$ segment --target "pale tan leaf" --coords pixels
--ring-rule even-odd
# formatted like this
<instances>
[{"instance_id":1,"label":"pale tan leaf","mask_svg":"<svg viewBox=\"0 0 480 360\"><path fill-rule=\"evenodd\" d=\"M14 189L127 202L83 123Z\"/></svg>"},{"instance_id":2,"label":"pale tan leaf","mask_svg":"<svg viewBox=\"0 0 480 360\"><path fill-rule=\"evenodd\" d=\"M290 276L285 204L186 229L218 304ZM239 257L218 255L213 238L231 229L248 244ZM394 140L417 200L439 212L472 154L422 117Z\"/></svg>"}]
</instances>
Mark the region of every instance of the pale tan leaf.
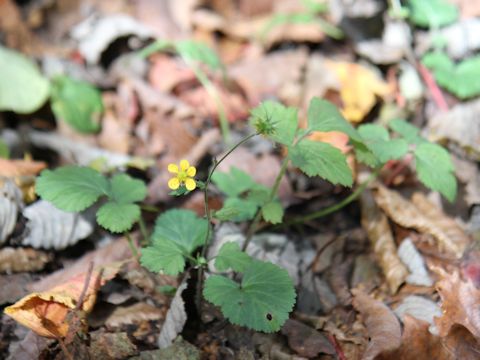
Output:
<instances>
[{"instance_id":1,"label":"pale tan leaf","mask_svg":"<svg viewBox=\"0 0 480 360\"><path fill-rule=\"evenodd\" d=\"M438 242L438 247L442 250L446 251L457 257L461 257L466 247L470 241L468 237L456 222L448 217L422 195L418 194L414 195L412 202L404 198L396 191L390 190L383 186L379 185L375 194L375 199L377 203L394 222L404 227L414 229L422 233L431 234Z\"/></svg>"},{"instance_id":2,"label":"pale tan leaf","mask_svg":"<svg viewBox=\"0 0 480 360\"><path fill-rule=\"evenodd\" d=\"M395 314L401 319L403 320L405 316L409 315L426 322L432 325L434 325L434 320L434 316L441 316L441 310L439 305L431 300L427 298L420 296L414 295L410 295L403 299L399 306L394 309ZM431 329L437 331L435 326L432 326Z\"/></svg>"},{"instance_id":3,"label":"pale tan leaf","mask_svg":"<svg viewBox=\"0 0 480 360\"><path fill-rule=\"evenodd\" d=\"M36 175L46 167L46 162L39 162L28 160L13 160L0 158L0 176L9 177L23 176L30 175Z\"/></svg>"},{"instance_id":4,"label":"pale tan leaf","mask_svg":"<svg viewBox=\"0 0 480 360\"><path fill-rule=\"evenodd\" d=\"M397 349L401 343L401 326L395 314L383 303L374 299L362 291L354 288L351 293L354 295L353 304L356 310L360 313L367 328L370 340L362 359L367 360L373 359L379 354L386 351L391 351Z\"/></svg>"},{"instance_id":5,"label":"pale tan leaf","mask_svg":"<svg viewBox=\"0 0 480 360\"><path fill-rule=\"evenodd\" d=\"M116 327L120 327L123 325L128 325L137 324L143 321L159 320L163 318L166 312L162 309L149 304L143 302L139 302L129 306L117 306L114 311L110 314L105 323L106 326L115 328Z\"/></svg>"},{"instance_id":6,"label":"pale tan leaf","mask_svg":"<svg viewBox=\"0 0 480 360\"><path fill-rule=\"evenodd\" d=\"M9 235L13 232L16 224L18 212L22 205L22 193L12 180L6 178L0 177L0 244L4 243Z\"/></svg>"},{"instance_id":7,"label":"pale tan leaf","mask_svg":"<svg viewBox=\"0 0 480 360\"><path fill-rule=\"evenodd\" d=\"M398 249L398 254L401 260L407 267L411 274L406 278L406 282L410 284L424 286L432 286L433 282L429 275L422 257L409 237L408 237L403 240Z\"/></svg>"},{"instance_id":8,"label":"pale tan leaf","mask_svg":"<svg viewBox=\"0 0 480 360\"><path fill-rule=\"evenodd\" d=\"M408 270L397 255L397 250L390 226L387 218L380 210L375 203L371 191L367 190L361 195L362 223L362 227L366 230L374 251L387 281L391 292L395 293L400 285L404 282L408 275Z\"/></svg>"},{"instance_id":9,"label":"pale tan leaf","mask_svg":"<svg viewBox=\"0 0 480 360\"><path fill-rule=\"evenodd\" d=\"M446 336L450 331L453 326L458 324L463 326L467 329L480 341L480 292L471 281L465 281L461 279L459 273L455 271L451 274L443 273L443 279L438 282L436 286L438 292L442 300L441 309L442 307L442 316L435 319L441 336Z\"/></svg>"},{"instance_id":10,"label":"pale tan leaf","mask_svg":"<svg viewBox=\"0 0 480 360\"><path fill-rule=\"evenodd\" d=\"M19 248L5 247L0 250L0 272L5 272L9 273L16 272L35 272L43 269L46 264L51 260L52 256L45 252L29 248Z\"/></svg>"}]
</instances>

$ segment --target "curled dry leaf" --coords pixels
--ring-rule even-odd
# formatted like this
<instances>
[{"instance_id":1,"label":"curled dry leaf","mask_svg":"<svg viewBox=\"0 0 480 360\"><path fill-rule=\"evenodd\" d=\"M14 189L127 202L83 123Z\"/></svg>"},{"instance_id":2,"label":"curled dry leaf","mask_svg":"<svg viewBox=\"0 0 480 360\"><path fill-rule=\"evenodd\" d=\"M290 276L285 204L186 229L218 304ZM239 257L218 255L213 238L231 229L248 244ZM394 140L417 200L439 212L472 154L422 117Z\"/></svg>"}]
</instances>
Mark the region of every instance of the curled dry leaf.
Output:
<instances>
[{"instance_id":1,"label":"curled dry leaf","mask_svg":"<svg viewBox=\"0 0 480 360\"><path fill-rule=\"evenodd\" d=\"M422 194L414 194L411 202L404 198L396 191L390 190L383 186L379 185L375 194L375 199L377 203L393 221L402 226L408 228L412 228L420 232L432 235L438 242L439 249L450 253L458 258L461 257L470 240L461 227L453 220L447 216L433 204Z\"/></svg>"},{"instance_id":2,"label":"curled dry leaf","mask_svg":"<svg viewBox=\"0 0 480 360\"><path fill-rule=\"evenodd\" d=\"M418 319L426 322L430 325L434 325L434 319L435 316L440 316L441 314L440 306L436 303L431 300L421 296L414 295L410 295L403 299L401 303L394 311L397 316L403 321L405 316L412 316ZM432 331L436 328L433 326L431 329Z\"/></svg>"},{"instance_id":3,"label":"curled dry leaf","mask_svg":"<svg viewBox=\"0 0 480 360\"><path fill-rule=\"evenodd\" d=\"M5 308L5 313L21 324L29 328L42 336L55 338L60 337L65 337L69 329L69 323L67 320L68 313L76 307L86 283L88 280L88 283L81 308L86 314L91 311L96 299L96 294L100 286L115 276L123 263L119 262L94 268L90 275L87 271L71 278L66 282L44 292L32 293L26 296L11 306Z\"/></svg>"},{"instance_id":4,"label":"curled dry leaf","mask_svg":"<svg viewBox=\"0 0 480 360\"><path fill-rule=\"evenodd\" d=\"M370 111L376 103L376 96L385 97L391 93L391 87L373 71L367 67L354 63L328 60L325 64L328 68L336 74L341 85L340 90L340 94L343 105L342 110L343 115L351 122L360 122Z\"/></svg>"},{"instance_id":5,"label":"curled dry leaf","mask_svg":"<svg viewBox=\"0 0 480 360\"><path fill-rule=\"evenodd\" d=\"M23 245L28 245L35 248L56 249L63 249L76 243L80 240L89 236L93 230L93 225L82 217L80 214L62 211L46 201L41 200L23 209L23 214L28 220L27 226L28 234L22 242Z\"/></svg>"},{"instance_id":6,"label":"curled dry leaf","mask_svg":"<svg viewBox=\"0 0 480 360\"><path fill-rule=\"evenodd\" d=\"M120 327L123 325L128 325L137 324L143 321L159 320L163 318L165 311L162 309L144 302L140 302L129 306L120 306L116 307L114 311L110 314L105 323L109 327Z\"/></svg>"},{"instance_id":7,"label":"curled dry leaf","mask_svg":"<svg viewBox=\"0 0 480 360\"><path fill-rule=\"evenodd\" d=\"M12 180L6 178L0 177L0 244L4 243L15 228L18 212L22 205L22 193Z\"/></svg>"},{"instance_id":8,"label":"curled dry leaf","mask_svg":"<svg viewBox=\"0 0 480 360\"><path fill-rule=\"evenodd\" d=\"M29 248L17 248L5 247L0 250L0 272L5 272L9 273L16 272L35 272L43 269L46 263L48 263L51 259L51 255L42 251Z\"/></svg>"},{"instance_id":9,"label":"curled dry leaf","mask_svg":"<svg viewBox=\"0 0 480 360\"><path fill-rule=\"evenodd\" d=\"M288 319L281 329L283 335L287 335L289 346L293 349L301 356L309 358L313 358L317 356L321 353L333 355L335 353L335 349L324 334L296 320Z\"/></svg>"},{"instance_id":10,"label":"curled dry leaf","mask_svg":"<svg viewBox=\"0 0 480 360\"><path fill-rule=\"evenodd\" d=\"M9 177L36 175L46 167L46 163L28 160L18 160L4 159L0 158L0 176Z\"/></svg>"},{"instance_id":11,"label":"curled dry leaf","mask_svg":"<svg viewBox=\"0 0 480 360\"><path fill-rule=\"evenodd\" d=\"M362 223L362 227L366 230L373 247L376 256L379 262L388 284L391 292L395 293L400 285L404 282L408 275L408 270L398 257L395 243L387 217L383 214L375 203L371 191L367 190L361 195Z\"/></svg>"},{"instance_id":12,"label":"curled dry leaf","mask_svg":"<svg viewBox=\"0 0 480 360\"><path fill-rule=\"evenodd\" d=\"M362 316L367 329L370 340L362 359L367 360L373 359L379 354L386 351L391 351L397 349L401 343L401 326L395 314L383 303L374 299L362 291L354 288L351 293L354 295L353 304L355 308Z\"/></svg>"},{"instance_id":13,"label":"curled dry leaf","mask_svg":"<svg viewBox=\"0 0 480 360\"><path fill-rule=\"evenodd\" d=\"M442 307L442 316L435 319L437 325L439 330L440 336L446 336L454 325L461 325L468 329L479 341L480 337L480 314L479 310L480 304L480 292L471 281L463 281L457 271L451 274L443 273L443 279L437 282L436 288L442 300L441 309Z\"/></svg>"},{"instance_id":14,"label":"curled dry leaf","mask_svg":"<svg viewBox=\"0 0 480 360\"><path fill-rule=\"evenodd\" d=\"M433 282L429 275L422 257L416 248L411 239L407 237L407 238L403 240L398 249L398 255L403 263L405 264L410 272L410 275L406 278L406 282L410 284L424 286L432 286Z\"/></svg>"}]
</instances>

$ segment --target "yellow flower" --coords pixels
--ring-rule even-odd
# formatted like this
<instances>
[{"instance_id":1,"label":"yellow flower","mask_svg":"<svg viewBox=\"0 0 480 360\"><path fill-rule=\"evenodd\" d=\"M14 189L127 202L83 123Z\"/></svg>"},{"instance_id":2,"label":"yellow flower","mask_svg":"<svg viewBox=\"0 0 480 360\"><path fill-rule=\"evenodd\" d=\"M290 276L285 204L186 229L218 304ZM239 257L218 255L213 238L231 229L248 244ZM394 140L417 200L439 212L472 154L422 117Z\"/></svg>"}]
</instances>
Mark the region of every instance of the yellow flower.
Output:
<instances>
[{"instance_id":1,"label":"yellow flower","mask_svg":"<svg viewBox=\"0 0 480 360\"><path fill-rule=\"evenodd\" d=\"M168 172L172 173L177 175L168 181L168 187L173 190L178 189L181 185L185 185L186 189L190 191L194 190L196 187L196 183L193 178L196 173L196 169L194 166L190 166L189 162L186 160L180 160L180 168L175 164L172 163L168 165Z\"/></svg>"}]
</instances>

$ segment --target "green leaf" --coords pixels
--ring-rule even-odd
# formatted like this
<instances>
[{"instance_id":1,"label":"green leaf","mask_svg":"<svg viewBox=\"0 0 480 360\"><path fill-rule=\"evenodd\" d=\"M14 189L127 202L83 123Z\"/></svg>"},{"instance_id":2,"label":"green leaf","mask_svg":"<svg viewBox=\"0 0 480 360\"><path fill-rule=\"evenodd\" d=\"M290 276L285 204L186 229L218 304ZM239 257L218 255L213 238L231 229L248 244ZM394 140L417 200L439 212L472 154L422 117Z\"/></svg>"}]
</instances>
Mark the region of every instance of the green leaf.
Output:
<instances>
[{"instance_id":1,"label":"green leaf","mask_svg":"<svg viewBox=\"0 0 480 360\"><path fill-rule=\"evenodd\" d=\"M8 159L10 156L10 151L8 146L1 138L0 140L0 158L3 158Z\"/></svg>"},{"instance_id":2,"label":"green leaf","mask_svg":"<svg viewBox=\"0 0 480 360\"><path fill-rule=\"evenodd\" d=\"M419 144L422 140L419 134L419 129L406 121L401 119L393 119L387 124L391 129L402 136L409 144Z\"/></svg>"},{"instance_id":3,"label":"green leaf","mask_svg":"<svg viewBox=\"0 0 480 360\"><path fill-rule=\"evenodd\" d=\"M131 177L125 174L119 174L114 176L111 180L111 184L109 193L109 197L116 202L124 204L136 202L144 200L147 194L147 189L144 182L140 180Z\"/></svg>"},{"instance_id":4,"label":"green leaf","mask_svg":"<svg viewBox=\"0 0 480 360\"><path fill-rule=\"evenodd\" d=\"M262 207L262 215L265 221L267 221L273 224L277 224L282 222L282 220L284 212L283 208L280 202L276 201L273 201L266 204Z\"/></svg>"},{"instance_id":5,"label":"green leaf","mask_svg":"<svg viewBox=\"0 0 480 360\"><path fill-rule=\"evenodd\" d=\"M257 185L247 193L246 200L247 200L257 205L258 206L262 206L267 202L269 201L271 191L272 190L267 187L259 184L255 184Z\"/></svg>"},{"instance_id":6,"label":"green leaf","mask_svg":"<svg viewBox=\"0 0 480 360\"><path fill-rule=\"evenodd\" d=\"M253 188L256 183L249 174L235 167L232 167L229 173L219 172L215 172L212 176L212 180L215 185L226 195L231 197L235 197Z\"/></svg>"},{"instance_id":7,"label":"green leaf","mask_svg":"<svg viewBox=\"0 0 480 360\"><path fill-rule=\"evenodd\" d=\"M297 109L292 107L286 107L278 102L270 101L264 101L262 104L251 110L251 118L254 122L259 120L266 122L270 122L273 126L273 132L269 136L272 140L288 146L292 144L298 127Z\"/></svg>"},{"instance_id":8,"label":"green leaf","mask_svg":"<svg viewBox=\"0 0 480 360\"><path fill-rule=\"evenodd\" d=\"M332 131L339 131L345 133L352 139L357 141L361 141L360 137L355 129L341 114L335 105L328 101L314 96L310 102L308 110L308 130L327 132Z\"/></svg>"},{"instance_id":9,"label":"green leaf","mask_svg":"<svg viewBox=\"0 0 480 360\"><path fill-rule=\"evenodd\" d=\"M24 114L33 112L37 110L44 104L48 97L50 90L50 85L48 80L42 76L35 63L19 52L0 46L0 111L8 110Z\"/></svg>"},{"instance_id":10,"label":"green leaf","mask_svg":"<svg viewBox=\"0 0 480 360\"><path fill-rule=\"evenodd\" d=\"M360 135L369 149L373 152L378 159L383 163L393 159L401 159L408 151L408 143L403 139L390 139L388 131L382 126L374 124L361 125L358 129Z\"/></svg>"},{"instance_id":11,"label":"green leaf","mask_svg":"<svg viewBox=\"0 0 480 360\"><path fill-rule=\"evenodd\" d=\"M234 206L223 206L220 210L216 211L213 213L213 217L221 221L231 221L241 215L241 210Z\"/></svg>"},{"instance_id":12,"label":"green leaf","mask_svg":"<svg viewBox=\"0 0 480 360\"><path fill-rule=\"evenodd\" d=\"M206 280L203 293L207 300L220 307L224 316L234 324L248 327L257 331L270 332L278 331L287 319L289 313L292 309L295 302L295 290L287 271L271 263L256 260L252 260L244 274L241 285L224 276L216 275L211 276Z\"/></svg>"},{"instance_id":13,"label":"green leaf","mask_svg":"<svg viewBox=\"0 0 480 360\"><path fill-rule=\"evenodd\" d=\"M225 271L231 268L232 270L237 272L241 272L245 271L252 261L252 258L247 254L241 250L239 244L235 242L226 242L221 248L215 259L215 268L219 271Z\"/></svg>"},{"instance_id":14,"label":"green leaf","mask_svg":"<svg viewBox=\"0 0 480 360\"><path fill-rule=\"evenodd\" d=\"M352 145L353 143L356 158L358 161L371 167L375 167L379 165L379 161L372 151L362 142L357 142L359 141L352 140Z\"/></svg>"},{"instance_id":15,"label":"green leaf","mask_svg":"<svg viewBox=\"0 0 480 360\"><path fill-rule=\"evenodd\" d=\"M436 144L428 143L423 143L418 145L414 152L416 161L416 171L421 182L426 186L433 190L439 191L443 195L451 202L455 199L457 190L457 185L455 177L453 174L454 168L449 153L442 147Z\"/></svg>"},{"instance_id":16,"label":"green leaf","mask_svg":"<svg viewBox=\"0 0 480 360\"><path fill-rule=\"evenodd\" d=\"M313 141L304 139L290 149L289 155L294 165L300 168L303 172L309 176L319 176L329 181L334 184L341 184L347 186L351 186L353 182L352 175L344 154L336 148L326 143Z\"/></svg>"},{"instance_id":17,"label":"green leaf","mask_svg":"<svg viewBox=\"0 0 480 360\"><path fill-rule=\"evenodd\" d=\"M64 166L53 171L49 170L44 170L36 182L36 192L45 200L49 201L62 210L74 212L83 210L90 206L102 195L107 195L109 191L109 184L106 178L98 172L90 168L74 166Z\"/></svg>"},{"instance_id":18,"label":"green leaf","mask_svg":"<svg viewBox=\"0 0 480 360\"><path fill-rule=\"evenodd\" d=\"M173 209L165 212L157 218L152 238L162 238L174 242L184 251L189 254L198 247L203 245L207 230L207 221L198 217L193 211L182 209Z\"/></svg>"},{"instance_id":19,"label":"green leaf","mask_svg":"<svg viewBox=\"0 0 480 360\"><path fill-rule=\"evenodd\" d=\"M459 15L457 7L445 0L410 0L408 1L410 9L409 15L413 23L420 26L434 28L450 24L456 21Z\"/></svg>"},{"instance_id":20,"label":"green leaf","mask_svg":"<svg viewBox=\"0 0 480 360\"><path fill-rule=\"evenodd\" d=\"M96 88L85 82L72 79L66 76L58 76L53 80L52 95L52 109L57 119L60 119L66 122L76 130L83 133L94 133L99 131L100 127L100 117L103 111L103 101L100 93Z\"/></svg>"},{"instance_id":21,"label":"green leaf","mask_svg":"<svg viewBox=\"0 0 480 360\"><path fill-rule=\"evenodd\" d=\"M222 68L222 64L219 58L215 52L211 48L204 44L197 41L191 40L186 40L182 41L175 42L175 48L179 55L187 61L197 61L205 64L214 70L220 69Z\"/></svg>"},{"instance_id":22,"label":"green leaf","mask_svg":"<svg viewBox=\"0 0 480 360\"><path fill-rule=\"evenodd\" d=\"M225 200L224 204L224 208L229 209L231 212L233 208L237 213L237 215L231 218L230 221L240 222L252 219L255 216L258 206L256 202L246 199L238 198L234 197L230 197Z\"/></svg>"},{"instance_id":23,"label":"green leaf","mask_svg":"<svg viewBox=\"0 0 480 360\"><path fill-rule=\"evenodd\" d=\"M152 245L141 250L141 256L140 261L142 266L153 272L158 272L162 271L168 275L176 275L184 270L185 264L185 260L182 249L175 243L169 240L161 238L155 238Z\"/></svg>"},{"instance_id":24,"label":"green leaf","mask_svg":"<svg viewBox=\"0 0 480 360\"><path fill-rule=\"evenodd\" d=\"M480 77L480 56L476 56L462 61L456 65L450 60L446 54L440 53L431 53L424 56L422 60L425 66L433 70L434 76L439 85L455 95L461 99L466 99L480 94L480 82L476 80Z\"/></svg>"},{"instance_id":25,"label":"green leaf","mask_svg":"<svg viewBox=\"0 0 480 360\"><path fill-rule=\"evenodd\" d=\"M138 205L130 203L120 203L113 201L109 201L101 206L97 212L96 215L97 222L103 227L108 230L115 233L120 233L129 230L140 217L141 213L140 208Z\"/></svg>"}]
</instances>

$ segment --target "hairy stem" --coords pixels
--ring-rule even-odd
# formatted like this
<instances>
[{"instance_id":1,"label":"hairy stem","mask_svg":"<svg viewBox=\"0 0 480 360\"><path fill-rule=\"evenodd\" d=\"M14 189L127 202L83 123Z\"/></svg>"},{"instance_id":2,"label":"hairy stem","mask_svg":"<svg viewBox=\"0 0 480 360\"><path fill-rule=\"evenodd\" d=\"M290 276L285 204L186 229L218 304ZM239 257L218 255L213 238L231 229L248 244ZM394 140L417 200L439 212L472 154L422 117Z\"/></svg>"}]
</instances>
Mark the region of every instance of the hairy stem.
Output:
<instances>
[{"instance_id":1,"label":"hairy stem","mask_svg":"<svg viewBox=\"0 0 480 360\"><path fill-rule=\"evenodd\" d=\"M256 213L254 218L247 232L246 238L244 243L242 247L242 251L245 251L249 244L253 236L257 230L261 217L261 208L259 208ZM281 181L286 172L288 166L289 160L287 156L283 161L281 168L275 180L274 186L272 188L269 197L268 202L270 202L274 199L276 195Z\"/></svg>"}]
</instances>

